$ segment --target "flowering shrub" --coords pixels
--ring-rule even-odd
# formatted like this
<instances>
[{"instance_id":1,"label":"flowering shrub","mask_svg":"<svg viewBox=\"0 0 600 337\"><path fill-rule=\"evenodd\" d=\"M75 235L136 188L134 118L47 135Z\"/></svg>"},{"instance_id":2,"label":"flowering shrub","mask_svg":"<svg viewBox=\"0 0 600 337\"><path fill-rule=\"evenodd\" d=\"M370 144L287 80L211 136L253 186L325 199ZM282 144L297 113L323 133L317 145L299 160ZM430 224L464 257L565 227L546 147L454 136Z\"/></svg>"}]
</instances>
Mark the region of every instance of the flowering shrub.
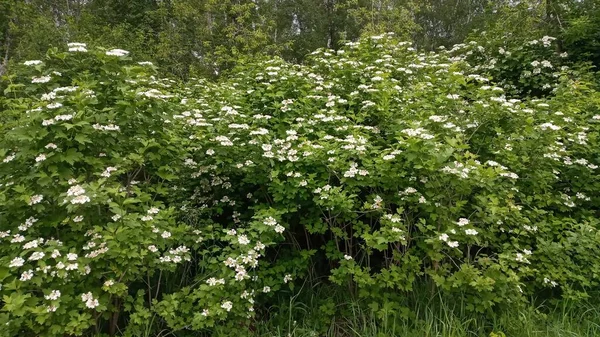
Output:
<instances>
[{"instance_id":1,"label":"flowering shrub","mask_svg":"<svg viewBox=\"0 0 600 337\"><path fill-rule=\"evenodd\" d=\"M229 331L233 328L249 330L273 294L299 284L301 279L324 276L370 302L397 310L401 299L418 282L431 282L444 292L466 297L472 310L483 311L498 305L523 301L527 295L542 291L573 299L585 297L589 288L598 285L600 234L597 220L599 95L570 73L560 72L547 83L552 94L543 99L507 98L507 91L490 77L485 61L473 66L475 43L436 53L421 53L387 34L349 43L340 51L320 50L313 53L305 65L292 65L278 59L239 67L234 75L218 84L196 79L182 85L154 78L151 64L131 62L124 50L93 50L82 44L71 44L68 52L51 51L44 61L29 61L18 74L4 104L19 112L0 144L0 252L3 337L27 332L49 336L108 333L138 336L151 329Z\"/></svg>"}]
</instances>

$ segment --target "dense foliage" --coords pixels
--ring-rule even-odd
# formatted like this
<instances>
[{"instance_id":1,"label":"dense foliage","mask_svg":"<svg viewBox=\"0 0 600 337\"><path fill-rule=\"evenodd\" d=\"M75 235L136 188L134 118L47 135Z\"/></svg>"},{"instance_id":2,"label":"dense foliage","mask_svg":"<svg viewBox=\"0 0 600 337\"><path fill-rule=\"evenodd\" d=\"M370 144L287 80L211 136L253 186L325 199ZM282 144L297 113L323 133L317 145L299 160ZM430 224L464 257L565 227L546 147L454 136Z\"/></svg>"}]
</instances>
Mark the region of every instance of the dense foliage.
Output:
<instances>
[{"instance_id":1,"label":"dense foliage","mask_svg":"<svg viewBox=\"0 0 600 337\"><path fill-rule=\"evenodd\" d=\"M185 79L195 76L221 76L233 67L239 59L253 58L259 55L279 55L289 62L299 62L308 54L318 48L336 49L361 36L392 32L403 39L412 41L417 47L429 50L462 42L475 30L475 37L485 30L489 33L487 39L524 42L534 36L550 35L559 38L555 46L568 54L570 59L600 65L599 33L600 29L600 3L596 0L392 0L133 0L126 1L118 0L0 0L0 75L25 60L37 58L49 48L64 45L69 42L82 41L112 48L116 47L128 50L136 59L152 61L160 67L161 73Z\"/></svg>"},{"instance_id":2,"label":"dense foliage","mask_svg":"<svg viewBox=\"0 0 600 337\"><path fill-rule=\"evenodd\" d=\"M600 225L598 221L598 134L600 126L600 97L583 69L573 70L567 58L555 49L555 39L544 35L512 47L472 42L433 52L420 52L386 33L347 43L338 50L321 49L313 52L301 66L278 58L238 65L230 76L216 83L196 78L184 83L158 77L151 62L134 62L126 50L98 48L75 42L49 51L44 59L24 61L5 81L0 142L0 325L0 336L154 335L169 331L185 337L187 330L229 335L233 328L238 335L248 334L265 319L276 294L286 294L308 283L327 282L365 301L376 314L411 315L402 300L424 284L468 303L468 311L489 313L499 307L518 306L533 295L551 299L585 300L599 284Z\"/></svg>"}]
</instances>

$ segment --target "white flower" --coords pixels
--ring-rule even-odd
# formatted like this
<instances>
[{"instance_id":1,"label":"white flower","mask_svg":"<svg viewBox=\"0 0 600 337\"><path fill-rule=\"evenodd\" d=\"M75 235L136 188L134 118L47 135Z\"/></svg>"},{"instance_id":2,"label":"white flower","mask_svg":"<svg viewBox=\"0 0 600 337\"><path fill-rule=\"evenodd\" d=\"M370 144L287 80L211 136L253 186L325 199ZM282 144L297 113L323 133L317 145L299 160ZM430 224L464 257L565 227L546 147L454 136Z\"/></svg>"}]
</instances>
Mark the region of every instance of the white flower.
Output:
<instances>
[{"instance_id":1,"label":"white flower","mask_svg":"<svg viewBox=\"0 0 600 337\"><path fill-rule=\"evenodd\" d=\"M55 102L48 104L46 107L49 109L55 109L59 108L63 106L61 103L57 102ZM63 119L61 114L61 116L58 116L54 119L59 120ZM62 118L57 118L60 117ZM70 119L73 117L69 118Z\"/></svg>"},{"instance_id":2,"label":"white flower","mask_svg":"<svg viewBox=\"0 0 600 337\"><path fill-rule=\"evenodd\" d=\"M75 186L70 187L67 192L67 196L77 196L81 195L85 193L85 189L83 188L79 185L75 185Z\"/></svg>"},{"instance_id":3,"label":"white flower","mask_svg":"<svg viewBox=\"0 0 600 337\"><path fill-rule=\"evenodd\" d=\"M12 259L9 265L9 268L13 268L18 267L24 266L23 265L25 261L24 259L20 257L15 257L17 258Z\"/></svg>"},{"instance_id":4,"label":"white flower","mask_svg":"<svg viewBox=\"0 0 600 337\"><path fill-rule=\"evenodd\" d=\"M21 274L20 281L26 281L30 280L33 276L34 275L33 270L29 270L27 271L26 271Z\"/></svg>"},{"instance_id":5,"label":"white flower","mask_svg":"<svg viewBox=\"0 0 600 337\"><path fill-rule=\"evenodd\" d=\"M84 195L80 195L72 199L71 202L73 204L84 204L91 201L89 197Z\"/></svg>"},{"instance_id":6,"label":"white flower","mask_svg":"<svg viewBox=\"0 0 600 337\"><path fill-rule=\"evenodd\" d=\"M516 260L518 262L529 263L529 260L521 253L516 253L515 261Z\"/></svg>"},{"instance_id":7,"label":"white flower","mask_svg":"<svg viewBox=\"0 0 600 337\"><path fill-rule=\"evenodd\" d=\"M439 237L439 240L446 242L447 241L449 237L448 235L444 233L445 234L441 234Z\"/></svg>"},{"instance_id":8,"label":"white flower","mask_svg":"<svg viewBox=\"0 0 600 337\"><path fill-rule=\"evenodd\" d=\"M285 228L284 227L280 225L276 225L274 229L275 231L275 232L279 233L283 233L285 230Z\"/></svg>"},{"instance_id":9,"label":"white flower","mask_svg":"<svg viewBox=\"0 0 600 337\"><path fill-rule=\"evenodd\" d=\"M26 66L32 66L42 64L42 61L40 60L29 60L22 63Z\"/></svg>"},{"instance_id":10,"label":"white flower","mask_svg":"<svg viewBox=\"0 0 600 337\"><path fill-rule=\"evenodd\" d=\"M74 219L73 217L73 221L77 223L83 221L84 217L80 215L78 217L77 215Z\"/></svg>"},{"instance_id":11,"label":"white flower","mask_svg":"<svg viewBox=\"0 0 600 337\"><path fill-rule=\"evenodd\" d=\"M118 221L121 217L121 215L117 214L113 215L111 218L114 222Z\"/></svg>"},{"instance_id":12,"label":"white flower","mask_svg":"<svg viewBox=\"0 0 600 337\"><path fill-rule=\"evenodd\" d=\"M48 149L56 149L57 147L57 145L53 143L50 143L46 145L45 148Z\"/></svg>"},{"instance_id":13,"label":"white flower","mask_svg":"<svg viewBox=\"0 0 600 337\"><path fill-rule=\"evenodd\" d=\"M268 286L265 286L262 291L264 293L269 293L271 290L272 289Z\"/></svg>"},{"instance_id":14,"label":"white flower","mask_svg":"<svg viewBox=\"0 0 600 337\"><path fill-rule=\"evenodd\" d=\"M230 301L226 301L221 304L221 308L225 309L228 313L232 308L232 302Z\"/></svg>"},{"instance_id":15,"label":"white flower","mask_svg":"<svg viewBox=\"0 0 600 337\"><path fill-rule=\"evenodd\" d=\"M67 256L67 260L69 261L73 261L77 260L78 256L77 254L73 253L68 253Z\"/></svg>"},{"instance_id":16,"label":"white flower","mask_svg":"<svg viewBox=\"0 0 600 337\"><path fill-rule=\"evenodd\" d=\"M460 244L456 241L448 241L447 243L449 247L454 248L458 247L459 245Z\"/></svg>"},{"instance_id":17,"label":"white flower","mask_svg":"<svg viewBox=\"0 0 600 337\"><path fill-rule=\"evenodd\" d=\"M93 309L100 305L99 304L98 300L93 298L93 296L91 292L87 292L89 293L82 294L81 297L82 301L85 303L86 307L92 309Z\"/></svg>"},{"instance_id":18,"label":"white flower","mask_svg":"<svg viewBox=\"0 0 600 337\"><path fill-rule=\"evenodd\" d=\"M116 171L118 169L115 167L107 167L103 172L101 175L102 177L106 177L106 178L110 177L112 172Z\"/></svg>"},{"instance_id":19,"label":"white flower","mask_svg":"<svg viewBox=\"0 0 600 337\"><path fill-rule=\"evenodd\" d=\"M45 154L42 154L38 155L35 159L36 162L40 162L46 160L46 158Z\"/></svg>"},{"instance_id":20,"label":"white flower","mask_svg":"<svg viewBox=\"0 0 600 337\"><path fill-rule=\"evenodd\" d=\"M206 152L206 154L211 156L214 155L215 151L212 149L208 149Z\"/></svg>"},{"instance_id":21,"label":"white flower","mask_svg":"<svg viewBox=\"0 0 600 337\"><path fill-rule=\"evenodd\" d=\"M217 279L213 277L211 277L205 282L210 286L214 286L218 284L224 285L225 284L225 280L221 278L222 279Z\"/></svg>"},{"instance_id":22,"label":"white flower","mask_svg":"<svg viewBox=\"0 0 600 337\"><path fill-rule=\"evenodd\" d=\"M263 243L259 242L257 242L254 248L254 250L260 251L261 250L265 249L265 245Z\"/></svg>"},{"instance_id":23,"label":"white flower","mask_svg":"<svg viewBox=\"0 0 600 337\"><path fill-rule=\"evenodd\" d=\"M3 159L3 163L7 163L12 161L13 159L14 161L15 155L13 154L11 155L10 155L6 157Z\"/></svg>"},{"instance_id":24,"label":"white flower","mask_svg":"<svg viewBox=\"0 0 600 337\"><path fill-rule=\"evenodd\" d=\"M111 56L119 56L117 57L125 56L130 53L128 51L120 49L113 49L106 52L106 55Z\"/></svg>"},{"instance_id":25,"label":"white flower","mask_svg":"<svg viewBox=\"0 0 600 337\"><path fill-rule=\"evenodd\" d=\"M148 250L152 252L153 252L153 253L158 251L157 247L154 245L150 245L149 247L148 245Z\"/></svg>"},{"instance_id":26,"label":"white flower","mask_svg":"<svg viewBox=\"0 0 600 337\"><path fill-rule=\"evenodd\" d=\"M164 231L161 235L161 237L166 239L170 237L171 237L171 233L167 231Z\"/></svg>"},{"instance_id":27,"label":"white flower","mask_svg":"<svg viewBox=\"0 0 600 337\"><path fill-rule=\"evenodd\" d=\"M352 260L353 259L352 256L346 255L344 255L344 259L347 260Z\"/></svg>"},{"instance_id":28,"label":"white flower","mask_svg":"<svg viewBox=\"0 0 600 337\"><path fill-rule=\"evenodd\" d=\"M45 295L44 298L47 300L56 300L61 297L61 292L58 290L52 290L50 294L49 295Z\"/></svg>"},{"instance_id":29,"label":"white flower","mask_svg":"<svg viewBox=\"0 0 600 337\"><path fill-rule=\"evenodd\" d=\"M153 217L149 215L148 215L141 217L141 220L144 221L149 221L153 220Z\"/></svg>"},{"instance_id":30,"label":"white flower","mask_svg":"<svg viewBox=\"0 0 600 337\"><path fill-rule=\"evenodd\" d=\"M474 229L466 229L465 232L466 235L471 235L473 236L478 234L478 232Z\"/></svg>"},{"instance_id":31,"label":"white flower","mask_svg":"<svg viewBox=\"0 0 600 337\"><path fill-rule=\"evenodd\" d=\"M103 285L105 287L110 287L115 284L114 280L110 279L106 281L105 281Z\"/></svg>"},{"instance_id":32,"label":"white flower","mask_svg":"<svg viewBox=\"0 0 600 337\"><path fill-rule=\"evenodd\" d=\"M46 311L49 312L55 312L57 309L57 307L53 305L49 305L51 306L47 306Z\"/></svg>"},{"instance_id":33,"label":"white flower","mask_svg":"<svg viewBox=\"0 0 600 337\"><path fill-rule=\"evenodd\" d=\"M292 278L291 274L286 274L284 277L283 281L285 282L283 283L287 283L292 280Z\"/></svg>"},{"instance_id":34,"label":"white flower","mask_svg":"<svg viewBox=\"0 0 600 337\"><path fill-rule=\"evenodd\" d=\"M150 208L147 212L149 214L157 214L159 213L159 209L155 207Z\"/></svg>"},{"instance_id":35,"label":"white flower","mask_svg":"<svg viewBox=\"0 0 600 337\"><path fill-rule=\"evenodd\" d=\"M42 259L45 255L45 253L43 252L33 252L31 256L29 258L30 261L36 261Z\"/></svg>"},{"instance_id":36,"label":"white flower","mask_svg":"<svg viewBox=\"0 0 600 337\"><path fill-rule=\"evenodd\" d=\"M241 245L246 245L250 243L250 241L247 237L246 235L241 235L239 236L238 237L238 243Z\"/></svg>"},{"instance_id":37,"label":"white flower","mask_svg":"<svg viewBox=\"0 0 600 337\"><path fill-rule=\"evenodd\" d=\"M229 229L226 233L228 234L226 235L235 236L237 233L238 232L234 229Z\"/></svg>"},{"instance_id":38,"label":"white flower","mask_svg":"<svg viewBox=\"0 0 600 337\"><path fill-rule=\"evenodd\" d=\"M277 221L272 217L269 217L264 220L263 221L264 224L268 226L273 226L277 225Z\"/></svg>"},{"instance_id":39,"label":"white flower","mask_svg":"<svg viewBox=\"0 0 600 337\"><path fill-rule=\"evenodd\" d=\"M13 243L19 243L24 241L25 239L25 237L19 234L15 234L11 240L10 242Z\"/></svg>"},{"instance_id":40,"label":"white flower","mask_svg":"<svg viewBox=\"0 0 600 337\"><path fill-rule=\"evenodd\" d=\"M457 223L458 226L462 226L461 227L466 225L470 223L470 221L468 219L464 218L460 218L458 222Z\"/></svg>"},{"instance_id":41,"label":"white flower","mask_svg":"<svg viewBox=\"0 0 600 337\"><path fill-rule=\"evenodd\" d=\"M207 317L210 313L208 309L203 309L202 313L201 314L201 315L206 317L206 315Z\"/></svg>"},{"instance_id":42,"label":"white flower","mask_svg":"<svg viewBox=\"0 0 600 337\"><path fill-rule=\"evenodd\" d=\"M71 52L87 52L86 45L87 44L74 42L72 43L68 43L67 46L69 47L68 51Z\"/></svg>"},{"instance_id":43,"label":"white flower","mask_svg":"<svg viewBox=\"0 0 600 337\"><path fill-rule=\"evenodd\" d=\"M33 195L30 199L30 200L28 204L31 205L37 204L41 202L43 200L43 196L41 195Z\"/></svg>"},{"instance_id":44,"label":"white flower","mask_svg":"<svg viewBox=\"0 0 600 337\"><path fill-rule=\"evenodd\" d=\"M43 76L41 77L33 77L31 82L34 83L46 83L50 81L51 79L51 77L49 76Z\"/></svg>"}]
</instances>

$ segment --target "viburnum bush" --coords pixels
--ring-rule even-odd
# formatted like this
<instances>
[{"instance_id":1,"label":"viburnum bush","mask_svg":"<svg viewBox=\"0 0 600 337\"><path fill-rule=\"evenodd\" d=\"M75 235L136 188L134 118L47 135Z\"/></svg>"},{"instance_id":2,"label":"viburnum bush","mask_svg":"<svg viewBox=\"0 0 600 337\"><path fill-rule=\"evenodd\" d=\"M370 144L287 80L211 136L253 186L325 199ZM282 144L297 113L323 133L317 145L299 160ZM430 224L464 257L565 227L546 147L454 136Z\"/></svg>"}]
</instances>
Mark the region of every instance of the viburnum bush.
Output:
<instances>
[{"instance_id":1,"label":"viburnum bush","mask_svg":"<svg viewBox=\"0 0 600 337\"><path fill-rule=\"evenodd\" d=\"M567 68L553 70L546 98L511 98L489 62L475 57L476 43L456 46L450 50L422 53L388 34L347 43L343 50L316 50L302 66L275 59L239 66L231 75L217 83L195 78L184 84L157 78L150 62L133 62L126 52L70 44L66 52L51 50L44 60L28 61L8 79L3 105L8 113L0 146L0 306L0 336L147 335L149 331L204 331L246 334L264 317L274 295L323 277L370 303L373 310L402 311L402 299L420 283L428 283L449 295L464 298L470 310L485 311L497 305L515 305L534 293L579 300L599 284L600 226L598 222L598 133L600 126L600 96L592 86Z\"/></svg>"}]
</instances>

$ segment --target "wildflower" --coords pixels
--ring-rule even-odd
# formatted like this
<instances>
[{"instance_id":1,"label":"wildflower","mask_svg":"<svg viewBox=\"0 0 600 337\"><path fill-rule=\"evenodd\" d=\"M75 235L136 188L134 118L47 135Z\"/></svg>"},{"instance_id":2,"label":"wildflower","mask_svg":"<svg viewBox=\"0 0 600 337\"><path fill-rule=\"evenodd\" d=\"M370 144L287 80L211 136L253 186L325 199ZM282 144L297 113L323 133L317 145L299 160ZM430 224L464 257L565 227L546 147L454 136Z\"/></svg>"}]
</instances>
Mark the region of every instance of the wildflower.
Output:
<instances>
[{"instance_id":1,"label":"wildflower","mask_svg":"<svg viewBox=\"0 0 600 337\"><path fill-rule=\"evenodd\" d=\"M73 253L68 253L67 256L67 260L69 261L73 261L77 260L78 256L77 254Z\"/></svg>"},{"instance_id":2,"label":"wildflower","mask_svg":"<svg viewBox=\"0 0 600 337\"><path fill-rule=\"evenodd\" d=\"M225 280L223 279L217 279L213 277L211 278L210 278L205 282L210 286L214 286L218 284L224 285L225 284Z\"/></svg>"},{"instance_id":3,"label":"wildflower","mask_svg":"<svg viewBox=\"0 0 600 337\"><path fill-rule=\"evenodd\" d=\"M40 203L43 199L43 196L41 195L33 195L30 199L29 203L28 203L30 206L36 204Z\"/></svg>"},{"instance_id":4,"label":"wildflower","mask_svg":"<svg viewBox=\"0 0 600 337\"><path fill-rule=\"evenodd\" d=\"M93 309L100 305L99 304L98 300L93 298L93 296L91 292L87 292L89 293L82 294L81 297L82 301L85 303L86 307L92 309Z\"/></svg>"},{"instance_id":5,"label":"wildflower","mask_svg":"<svg viewBox=\"0 0 600 337\"><path fill-rule=\"evenodd\" d=\"M250 243L250 241L247 237L246 235L240 235L238 238L238 243L241 245L246 245Z\"/></svg>"},{"instance_id":6,"label":"wildflower","mask_svg":"<svg viewBox=\"0 0 600 337\"><path fill-rule=\"evenodd\" d=\"M29 60L22 63L26 66L32 66L42 64L42 61L40 60Z\"/></svg>"},{"instance_id":7,"label":"wildflower","mask_svg":"<svg viewBox=\"0 0 600 337\"><path fill-rule=\"evenodd\" d=\"M286 229L282 226L280 225L276 225L278 226L275 226L275 232L279 233L283 233L285 230Z\"/></svg>"},{"instance_id":8,"label":"wildflower","mask_svg":"<svg viewBox=\"0 0 600 337\"><path fill-rule=\"evenodd\" d=\"M221 308L225 309L228 313L232 308L232 302L230 301L226 301L221 304Z\"/></svg>"},{"instance_id":9,"label":"wildflower","mask_svg":"<svg viewBox=\"0 0 600 337\"><path fill-rule=\"evenodd\" d=\"M470 223L470 221L468 219L464 218L460 218L458 222L457 223L458 226L462 226L461 227L466 225Z\"/></svg>"},{"instance_id":10,"label":"wildflower","mask_svg":"<svg viewBox=\"0 0 600 337\"><path fill-rule=\"evenodd\" d=\"M161 237L166 239L170 237L171 237L171 233L167 231L164 231L161 235Z\"/></svg>"},{"instance_id":11,"label":"wildflower","mask_svg":"<svg viewBox=\"0 0 600 337\"><path fill-rule=\"evenodd\" d=\"M61 292L58 290L52 290L49 295L45 295L44 298L47 300L56 300L61 297Z\"/></svg>"},{"instance_id":12,"label":"wildflower","mask_svg":"<svg viewBox=\"0 0 600 337\"><path fill-rule=\"evenodd\" d=\"M87 44L74 42L72 43L68 43L67 47L68 46L69 47L68 51L71 52L87 52L86 45Z\"/></svg>"},{"instance_id":13,"label":"wildflower","mask_svg":"<svg viewBox=\"0 0 600 337\"><path fill-rule=\"evenodd\" d=\"M81 195L85 193L85 189L78 185L76 185L71 187L70 187L67 192L67 196L77 196Z\"/></svg>"},{"instance_id":14,"label":"wildflower","mask_svg":"<svg viewBox=\"0 0 600 337\"><path fill-rule=\"evenodd\" d=\"M444 233L445 234L441 234L439 237L439 240L446 242L449 238L449 236L448 235Z\"/></svg>"},{"instance_id":15,"label":"wildflower","mask_svg":"<svg viewBox=\"0 0 600 337\"><path fill-rule=\"evenodd\" d=\"M518 262L529 263L529 260L521 253L516 253L515 261L516 260Z\"/></svg>"},{"instance_id":16,"label":"wildflower","mask_svg":"<svg viewBox=\"0 0 600 337\"><path fill-rule=\"evenodd\" d=\"M48 313L53 312L55 312L57 309L58 308L54 305L49 305L51 306L47 306L46 310Z\"/></svg>"},{"instance_id":17,"label":"wildflower","mask_svg":"<svg viewBox=\"0 0 600 337\"><path fill-rule=\"evenodd\" d=\"M118 221L121 217L121 215L117 214L113 215L111 218L114 222Z\"/></svg>"},{"instance_id":18,"label":"wildflower","mask_svg":"<svg viewBox=\"0 0 600 337\"><path fill-rule=\"evenodd\" d=\"M9 265L9 268L13 268L18 267L24 266L23 265L25 261L24 259L20 257L15 257L17 258L12 259Z\"/></svg>"},{"instance_id":19,"label":"wildflower","mask_svg":"<svg viewBox=\"0 0 600 337\"><path fill-rule=\"evenodd\" d=\"M285 282L283 283L287 283L292 280L292 278L291 274L286 274L284 277L283 281Z\"/></svg>"},{"instance_id":20,"label":"wildflower","mask_svg":"<svg viewBox=\"0 0 600 337\"><path fill-rule=\"evenodd\" d=\"M263 222L265 225L269 226L273 226L277 225L277 221L272 217L270 217L266 218Z\"/></svg>"},{"instance_id":21,"label":"wildflower","mask_svg":"<svg viewBox=\"0 0 600 337\"><path fill-rule=\"evenodd\" d=\"M128 55L129 53L128 51L120 49L113 49L106 52L106 55L111 56L117 56L119 57Z\"/></svg>"},{"instance_id":22,"label":"wildflower","mask_svg":"<svg viewBox=\"0 0 600 337\"><path fill-rule=\"evenodd\" d=\"M353 259L352 256L346 255L344 255L344 259L347 260L352 260Z\"/></svg>"},{"instance_id":23,"label":"wildflower","mask_svg":"<svg viewBox=\"0 0 600 337\"><path fill-rule=\"evenodd\" d=\"M268 286L264 286L262 292L265 293L269 293L271 290L272 289Z\"/></svg>"},{"instance_id":24,"label":"wildflower","mask_svg":"<svg viewBox=\"0 0 600 337\"><path fill-rule=\"evenodd\" d=\"M102 177L106 177L106 178L110 177L112 172L116 171L118 169L115 167L107 167L103 172L101 175Z\"/></svg>"},{"instance_id":25,"label":"wildflower","mask_svg":"<svg viewBox=\"0 0 600 337\"><path fill-rule=\"evenodd\" d=\"M152 252L153 252L153 253L158 251L157 247L154 245L150 245L149 247L148 245L148 250Z\"/></svg>"},{"instance_id":26,"label":"wildflower","mask_svg":"<svg viewBox=\"0 0 600 337\"><path fill-rule=\"evenodd\" d=\"M89 197L84 195L80 195L72 199L71 202L73 204L84 204L91 201Z\"/></svg>"},{"instance_id":27,"label":"wildflower","mask_svg":"<svg viewBox=\"0 0 600 337\"><path fill-rule=\"evenodd\" d=\"M155 207L150 208L147 212L149 214L157 214L159 213L159 209Z\"/></svg>"},{"instance_id":28,"label":"wildflower","mask_svg":"<svg viewBox=\"0 0 600 337\"><path fill-rule=\"evenodd\" d=\"M59 108L63 106L61 103L57 102L55 102L48 104L46 107L49 109L55 109ZM54 118L57 120L61 120L63 118L57 118L62 116L58 116Z\"/></svg>"},{"instance_id":29,"label":"wildflower","mask_svg":"<svg viewBox=\"0 0 600 337\"><path fill-rule=\"evenodd\" d=\"M448 241L447 243L449 247L454 248L458 247L459 245L460 244L456 241Z\"/></svg>"},{"instance_id":30,"label":"wildflower","mask_svg":"<svg viewBox=\"0 0 600 337\"><path fill-rule=\"evenodd\" d=\"M474 236L478 234L478 232L474 229L466 229L465 232L466 235L470 235Z\"/></svg>"},{"instance_id":31,"label":"wildflower","mask_svg":"<svg viewBox=\"0 0 600 337\"><path fill-rule=\"evenodd\" d=\"M144 216L142 216L141 219L143 221L149 221L153 220L153 217L148 215Z\"/></svg>"},{"instance_id":32,"label":"wildflower","mask_svg":"<svg viewBox=\"0 0 600 337\"><path fill-rule=\"evenodd\" d=\"M42 259L45 255L45 253L43 252L33 252L31 256L29 258L30 261L36 261Z\"/></svg>"},{"instance_id":33,"label":"wildflower","mask_svg":"<svg viewBox=\"0 0 600 337\"><path fill-rule=\"evenodd\" d=\"M73 218L73 222L77 222L76 223L83 221L84 217L79 215L80 216L75 216L77 217Z\"/></svg>"},{"instance_id":34,"label":"wildflower","mask_svg":"<svg viewBox=\"0 0 600 337\"><path fill-rule=\"evenodd\" d=\"M45 154L42 154L38 155L35 159L36 162L40 162L46 160L46 158Z\"/></svg>"},{"instance_id":35,"label":"wildflower","mask_svg":"<svg viewBox=\"0 0 600 337\"><path fill-rule=\"evenodd\" d=\"M15 157L14 153L13 155L10 155L6 157L3 159L3 163L7 163L12 161L12 159L13 161Z\"/></svg>"},{"instance_id":36,"label":"wildflower","mask_svg":"<svg viewBox=\"0 0 600 337\"><path fill-rule=\"evenodd\" d=\"M26 271L21 274L20 281L26 281L30 280L33 276L34 275L33 270L29 270L27 271Z\"/></svg>"},{"instance_id":37,"label":"wildflower","mask_svg":"<svg viewBox=\"0 0 600 337\"><path fill-rule=\"evenodd\" d=\"M110 279L106 281L105 281L103 285L105 287L110 287L115 284L114 280Z\"/></svg>"},{"instance_id":38,"label":"wildflower","mask_svg":"<svg viewBox=\"0 0 600 337\"><path fill-rule=\"evenodd\" d=\"M51 79L51 77L49 76L44 76L40 77L33 77L31 83L46 83L50 81Z\"/></svg>"}]
</instances>

